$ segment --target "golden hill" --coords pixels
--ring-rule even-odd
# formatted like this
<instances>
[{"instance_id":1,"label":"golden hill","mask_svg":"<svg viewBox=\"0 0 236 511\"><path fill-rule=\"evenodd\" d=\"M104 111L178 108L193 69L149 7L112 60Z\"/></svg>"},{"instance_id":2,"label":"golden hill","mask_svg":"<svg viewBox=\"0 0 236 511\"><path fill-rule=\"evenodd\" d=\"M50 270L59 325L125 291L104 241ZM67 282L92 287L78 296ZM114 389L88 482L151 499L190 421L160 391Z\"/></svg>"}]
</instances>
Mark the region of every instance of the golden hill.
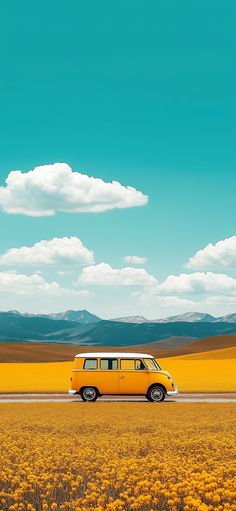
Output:
<instances>
[{"instance_id":1,"label":"golden hill","mask_svg":"<svg viewBox=\"0 0 236 511\"><path fill-rule=\"evenodd\" d=\"M56 362L71 361L76 353L96 350L97 351L117 351L117 347L112 348L108 347L79 346L75 346L59 344L20 343L0 342L0 362ZM122 351L135 351L153 354L158 358L163 358L215 350L236 346L236 335L227 335L223 336L217 336L191 342L185 345L181 345L187 340L179 338L172 338L161 341L158 341L146 344L119 348Z\"/></svg>"},{"instance_id":2,"label":"golden hill","mask_svg":"<svg viewBox=\"0 0 236 511\"><path fill-rule=\"evenodd\" d=\"M166 369L170 372L177 383L181 391L206 392L236 392L236 347L227 348L179 356L166 358L160 361L161 367Z\"/></svg>"}]
</instances>

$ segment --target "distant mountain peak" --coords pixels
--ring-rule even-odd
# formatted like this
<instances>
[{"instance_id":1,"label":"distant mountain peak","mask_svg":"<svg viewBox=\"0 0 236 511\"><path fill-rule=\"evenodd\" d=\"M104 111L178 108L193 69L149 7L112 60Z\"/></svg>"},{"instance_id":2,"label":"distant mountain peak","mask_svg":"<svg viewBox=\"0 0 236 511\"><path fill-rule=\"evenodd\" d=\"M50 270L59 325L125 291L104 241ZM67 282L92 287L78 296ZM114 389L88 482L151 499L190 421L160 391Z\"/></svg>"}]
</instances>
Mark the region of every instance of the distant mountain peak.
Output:
<instances>
[{"instance_id":1,"label":"distant mountain peak","mask_svg":"<svg viewBox=\"0 0 236 511\"><path fill-rule=\"evenodd\" d=\"M138 323L136 324L143 323L147 323L150 321L145 318L146 317L135 315L137 316L131 316L115 318L113 318L109 321L119 322L130 323Z\"/></svg>"},{"instance_id":2,"label":"distant mountain peak","mask_svg":"<svg viewBox=\"0 0 236 511\"><path fill-rule=\"evenodd\" d=\"M155 322L163 323L178 322L214 322L218 320L213 316L207 313L197 312L188 312L180 315L172 316L157 320Z\"/></svg>"},{"instance_id":3,"label":"distant mountain peak","mask_svg":"<svg viewBox=\"0 0 236 511\"><path fill-rule=\"evenodd\" d=\"M128 323L161 323L184 322L216 322L222 318L216 318L208 313L194 312L188 312L183 314L159 319L149 320L142 316L131 316L114 318L113 317L111 321L123 322Z\"/></svg>"},{"instance_id":4,"label":"distant mountain peak","mask_svg":"<svg viewBox=\"0 0 236 511\"><path fill-rule=\"evenodd\" d=\"M218 323L219 322L236 323L236 313L233 313L223 316L217 318Z\"/></svg>"},{"instance_id":5,"label":"distant mountain peak","mask_svg":"<svg viewBox=\"0 0 236 511\"><path fill-rule=\"evenodd\" d=\"M46 315L49 317L53 319L60 319L77 322L81 324L98 323L96 322L101 321L101 318L91 313L85 309L81 310L74 310L70 309L64 312L54 313L53 313Z\"/></svg>"}]
</instances>

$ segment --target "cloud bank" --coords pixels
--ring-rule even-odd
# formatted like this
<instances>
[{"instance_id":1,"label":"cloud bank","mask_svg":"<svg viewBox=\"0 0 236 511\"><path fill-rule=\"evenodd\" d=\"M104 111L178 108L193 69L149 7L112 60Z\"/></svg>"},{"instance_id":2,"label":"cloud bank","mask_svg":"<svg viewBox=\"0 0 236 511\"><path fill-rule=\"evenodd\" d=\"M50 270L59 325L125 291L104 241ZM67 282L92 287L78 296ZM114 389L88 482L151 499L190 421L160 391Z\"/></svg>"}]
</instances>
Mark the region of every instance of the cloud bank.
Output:
<instances>
[{"instance_id":1,"label":"cloud bank","mask_svg":"<svg viewBox=\"0 0 236 511\"><path fill-rule=\"evenodd\" d=\"M123 186L118 181L106 182L101 179L88 176L88 175L73 171L69 165L65 163L55 163L55 164L39 166L25 173L18 170L10 172L6 180L6 186L0 186L0 206L5 212L13 214L21 214L29 216L49 216L53 215L57 212L101 212L117 208L119 209L145 205L148 201L148 197L141 192L130 186Z\"/></svg>"},{"instance_id":2,"label":"cloud bank","mask_svg":"<svg viewBox=\"0 0 236 511\"><path fill-rule=\"evenodd\" d=\"M23 246L19 248L12 248L8 250L2 255L0 257L0 264L5 265L25 265L29 264L36 265L50 265L54 264L59 265L77 265L86 266L94 263L94 259L93 252L86 248L78 237L70 237L56 238L56 237L50 240L42 240L36 243L32 246Z\"/></svg>"},{"instance_id":3,"label":"cloud bank","mask_svg":"<svg viewBox=\"0 0 236 511\"><path fill-rule=\"evenodd\" d=\"M235 304L236 298L236 279L223 274L219 274L208 272L198 272L189 274L183 273L179 275L170 275L162 282L144 289L140 294L140 299L141 303L148 305L155 303L164 306L176 307L181 306L186 309L193 310L192 306L198 307L199 304L203 310L208 306L230 304Z\"/></svg>"},{"instance_id":4,"label":"cloud bank","mask_svg":"<svg viewBox=\"0 0 236 511\"><path fill-rule=\"evenodd\" d=\"M83 268L81 275L78 281L80 285L81 284L99 286L148 286L156 284L157 280L151 275L146 272L146 270L129 267L118 269L112 268L109 264L105 263L101 263L99 264L90 266Z\"/></svg>"},{"instance_id":5,"label":"cloud bank","mask_svg":"<svg viewBox=\"0 0 236 511\"><path fill-rule=\"evenodd\" d=\"M204 248L198 251L195 255L191 257L186 265L187 268L192 269L203 269L220 268L236 267L236 235L219 241L215 244L210 243Z\"/></svg>"},{"instance_id":6,"label":"cloud bank","mask_svg":"<svg viewBox=\"0 0 236 511\"><path fill-rule=\"evenodd\" d=\"M64 288L60 286L57 282L53 282L49 283L41 276L37 274L29 275L4 272L0 272L0 293L8 293L22 296L29 295L34 297L39 294L53 297L88 296L90 291L84 290L78 291Z\"/></svg>"},{"instance_id":7,"label":"cloud bank","mask_svg":"<svg viewBox=\"0 0 236 511\"><path fill-rule=\"evenodd\" d=\"M209 272L197 272L189 274L183 273L179 275L169 275L165 281L158 286L158 290L159 294L184 294L219 293L231 293L236 294L236 279L235 279L224 274L220 274Z\"/></svg>"}]
</instances>

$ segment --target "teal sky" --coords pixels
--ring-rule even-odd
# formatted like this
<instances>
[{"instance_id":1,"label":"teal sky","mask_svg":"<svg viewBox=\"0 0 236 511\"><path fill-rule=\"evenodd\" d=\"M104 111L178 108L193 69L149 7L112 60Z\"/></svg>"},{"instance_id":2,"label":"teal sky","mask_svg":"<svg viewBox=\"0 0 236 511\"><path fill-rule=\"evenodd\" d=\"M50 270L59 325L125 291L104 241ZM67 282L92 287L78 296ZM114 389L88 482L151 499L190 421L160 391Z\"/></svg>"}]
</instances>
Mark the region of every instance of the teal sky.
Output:
<instances>
[{"instance_id":1,"label":"teal sky","mask_svg":"<svg viewBox=\"0 0 236 511\"><path fill-rule=\"evenodd\" d=\"M146 206L95 213L59 213L54 216L37 218L0 212L1 231L0 248L1 255L9 248L33 244L38 241L55 237L78 236L87 248L94 251L96 263L105 262L118 269L126 265L121 257L128 255L146 256L145 270L161 282L171 274L190 273L183 265L199 250L207 245L236 235L235 215L236 163L235 140L236 131L235 2L210 0L169 2L131 0L118 2L69 0L70 2L42 1L38 4L26 0L22 2L10 1L1 6L0 27L1 78L0 85L0 186L4 185L5 179L11 170L28 171L36 166L57 162L67 162L73 169L109 182L113 180L132 186L150 197ZM0 300L0 309L17 308L28 310L87 308L105 317L143 313L149 318L186 311L189 307L184 303L179 307L171 305L163 307L161 301L140 300L133 287L92 287L91 297L70 297L44 301L42 297L35 301L6 292ZM202 297L193 309L222 314L236 310L236 300L232 297L231 301L210 305ZM48 282L54 280L69 289L79 274L56 275L57 267L43 268L36 267ZM215 268L214 273L223 273L235 278L236 257L230 269ZM15 266L14 271L29 275L33 270L26 265L22 268ZM0 271L10 271L4 267Z\"/></svg>"}]
</instances>

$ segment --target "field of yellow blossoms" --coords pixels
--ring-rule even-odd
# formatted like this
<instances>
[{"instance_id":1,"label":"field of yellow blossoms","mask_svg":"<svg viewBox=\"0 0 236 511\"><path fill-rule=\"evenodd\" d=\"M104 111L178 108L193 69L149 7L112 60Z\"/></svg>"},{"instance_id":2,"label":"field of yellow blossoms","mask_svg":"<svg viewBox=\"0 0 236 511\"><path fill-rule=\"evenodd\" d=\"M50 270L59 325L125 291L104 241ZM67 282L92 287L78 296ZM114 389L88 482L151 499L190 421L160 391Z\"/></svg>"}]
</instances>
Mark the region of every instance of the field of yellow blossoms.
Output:
<instances>
[{"instance_id":1,"label":"field of yellow blossoms","mask_svg":"<svg viewBox=\"0 0 236 511\"><path fill-rule=\"evenodd\" d=\"M82 403L30 403L0 404L0 510L18 511L121 511L126 510L149 511L153 510L172 511L221 511L236 510L236 454L235 443L236 433L235 414L236 408L234 404L212 403Z\"/></svg>"}]
</instances>

